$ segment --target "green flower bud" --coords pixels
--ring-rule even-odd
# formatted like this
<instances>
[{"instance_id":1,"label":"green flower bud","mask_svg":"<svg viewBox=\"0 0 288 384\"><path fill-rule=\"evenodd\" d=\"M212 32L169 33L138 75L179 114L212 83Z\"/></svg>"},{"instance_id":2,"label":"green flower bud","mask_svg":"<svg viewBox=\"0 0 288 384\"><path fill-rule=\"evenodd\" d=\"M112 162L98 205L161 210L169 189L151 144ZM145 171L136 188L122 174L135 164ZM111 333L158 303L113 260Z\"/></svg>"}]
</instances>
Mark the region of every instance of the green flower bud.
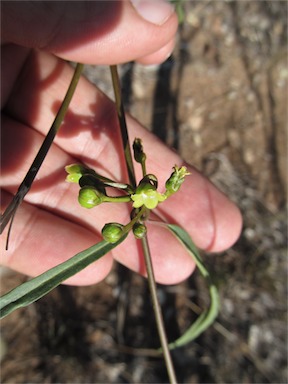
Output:
<instances>
[{"instance_id":1,"label":"green flower bud","mask_svg":"<svg viewBox=\"0 0 288 384\"><path fill-rule=\"evenodd\" d=\"M104 239L105 240L110 243L114 243L118 241L123 235L123 231L124 227L122 224L116 223L109 223L105 224L102 230L102 235Z\"/></svg>"},{"instance_id":2,"label":"green flower bud","mask_svg":"<svg viewBox=\"0 0 288 384\"><path fill-rule=\"evenodd\" d=\"M66 171L68 175L67 174L66 181L69 182L78 183L79 179L83 176L83 174L91 172L92 170L82 165L78 164L72 164L65 167L65 171Z\"/></svg>"},{"instance_id":3,"label":"green flower bud","mask_svg":"<svg viewBox=\"0 0 288 384\"><path fill-rule=\"evenodd\" d=\"M169 179L167 180L165 185L166 189L165 195L168 196L172 194L173 194L179 190L186 176L190 174L185 166L179 167L175 165L175 167L173 167L174 170Z\"/></svg>"},{"instance_id":4,"label":"green flower bud","mask_svg":"<svg viewBox=\"0 0 288 384\"><path fill-rule=\"evenodd\" d=\"M78 183L80 178L81 178L81 174L74 173L76 174L68 174L66 177L65 181L67 182L74 183Z\"/></svg>"},{"instance_id":5,"label":"green flower bud","mask_svg":"<svg viewBox=\"0 0 288 384\"><path fill-rule=\"evenodd\" d=\"M145 237L147 232L147 229L145 225L144 224L136 223L133 227L133 233L136 239L141 239Z\"/></svg>"},{"instance_id":6,"label":"green flower bud","mask_svg":"<svg viewBox=\"0 0 288 384\"><path fill-rule=\"evenodd\" d=\"M140 180L139 187L142 185L149 184L155 189L157 189L158 185L158 181L157 177L153 174L148 174L147 173L141 181Z\"/></svg>"},{"instance_id":7,"label":"green flower bud","mask_svg":"<svg viewBox=\"0 0 288 384\"><path fill-rule=\"evenodd\" d=\"M85 186L80 189L78 199L80 205L86 208L92 208L100 204L104 201L105 195L96 189L92 187L88 186Z\"/></svg>"},{"instance_id":8,"label":"green flower bud","mask_svg":"<svg viewBox=\"0 0 288 384\"><path fill-rule=\"evenodd\" d=\"M135 161L142 164L143 163L146 161L146 155L143 150L142 141L140 138L135 138L133 144L134 157Z\"/></svg>"}]
</instances>

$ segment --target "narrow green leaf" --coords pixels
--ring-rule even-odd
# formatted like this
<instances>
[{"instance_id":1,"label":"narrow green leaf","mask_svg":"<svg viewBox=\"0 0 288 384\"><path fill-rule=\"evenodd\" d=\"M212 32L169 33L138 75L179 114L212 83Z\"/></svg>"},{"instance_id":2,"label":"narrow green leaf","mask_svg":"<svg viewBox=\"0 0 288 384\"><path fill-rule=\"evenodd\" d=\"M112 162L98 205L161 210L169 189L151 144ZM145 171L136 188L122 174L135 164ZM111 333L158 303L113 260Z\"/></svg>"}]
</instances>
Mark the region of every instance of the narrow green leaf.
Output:
<instances>
[{"instance_id":1,"label":"narrow green leaf","mask_svg":"<svg viewBox=\"0 0 288 384\"><path fill-rule=\"evenodd\" d=\"M187 250L195 262L201 274L206 280L209 287L210 301L210 305L209 309L205 310L199 317L186 331L182 336L175 341L169 344L169 348L172 349L182 346L188 343L196 338L210 326L214 321L218 314L219 310L219 298L217 289L211 280L209 272L204 265L201 257L191 238L187 232L180 227L176 225L168 224L167 226Z\"/></svg>"},{"instance_id":2,"label":"narrow green leaf","mask_svg":"<svg viewBox=\"0 0 288 384\"><path fill-rule=\"evenodd\" d=\"M0 298L0 306L1 318L4 317L16 309L22 307L29 305L42 297L70 277L81 271L89 265L102 257L122 242L127 236L123 236L117 243L112 244L105 241L104 240L81 252L64 262L36 277L22 284L1 297Z\"/></svg>"}]
</instances>

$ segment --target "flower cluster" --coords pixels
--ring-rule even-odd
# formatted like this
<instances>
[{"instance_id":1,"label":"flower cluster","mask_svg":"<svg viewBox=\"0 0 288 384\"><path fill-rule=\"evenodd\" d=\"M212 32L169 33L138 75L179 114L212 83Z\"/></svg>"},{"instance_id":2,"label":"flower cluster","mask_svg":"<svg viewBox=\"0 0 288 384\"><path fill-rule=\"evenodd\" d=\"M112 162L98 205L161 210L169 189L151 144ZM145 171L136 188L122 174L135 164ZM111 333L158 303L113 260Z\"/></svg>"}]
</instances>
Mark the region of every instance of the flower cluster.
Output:
<instances>
[{"instance_id":1,"label":"flower cluster","mask_svg":"<svg viewBox=\"0 0 288 384\"><path fill-rule=\"evenodd\" d=\"M104 226L102 230L103 238L108 242L114 243L131 230L134 234L135 238L140 239L146 236L147 229L143 222L147 219L149 211L156 208L158 204L164 201L170 196L179 190L186 176L190 174L185 166L179 167L175 165L171 174L165 184L165 192L161 193L157 191L158 183L157 177L152 174L146 174L146 154L144 153L142 143L140 139L135 139L133 146L135 160L142 165L143 177L136 188L124 183L119 183L98 174L93 170L83 165L73 164L65 167L67 174L66 181L79 184L80 188L78 198L80 205L86 208L92 208L102 203L109 202L132 202L134 215L128 224L124 225L117 223L109 223ZM113 188L122 193L118 196L109 196L106 190L108 187Z\"/></svg>"}]
</instances>

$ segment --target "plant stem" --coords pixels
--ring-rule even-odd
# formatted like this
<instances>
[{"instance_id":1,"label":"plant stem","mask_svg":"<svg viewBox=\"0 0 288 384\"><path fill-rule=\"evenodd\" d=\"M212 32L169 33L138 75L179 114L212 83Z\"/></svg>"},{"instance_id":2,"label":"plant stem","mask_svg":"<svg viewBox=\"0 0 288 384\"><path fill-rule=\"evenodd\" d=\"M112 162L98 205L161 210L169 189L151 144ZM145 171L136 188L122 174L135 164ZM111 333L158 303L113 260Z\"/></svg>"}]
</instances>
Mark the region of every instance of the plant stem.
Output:
<instances>
[{"instance_id":1,"label":"plant stem","mask_svg":"<svg viewBox=\"0 0 288 384\"><path fill-rule=\"evenodd\" d=\"M156 322L160 340L164 358L169 378L171 384L177 383L176 377L168 344L161 310L157 295L157 291L149 245L147 237L146 236L141 240L144 256L148 279L148 283L152 302L155 314ZM125 157L129 178L130 184L136 189L136 180L132 157L129 141L129 139L125 117L124 109L121 94L121 90L119 78L117 71L117 66L110 66L111 73L115 97L117 111L121 132ZM141 164L143 173L146 174L146 166Z\"/></svg>"},{"instance_id":2,"label":"plant stem","mask_svg":"<svg viewBox=\"0 0 288 384\"><path fill-rule=\"evenodd\" d=\"M126 165L128 171L129 181L132 187L136 188L136 181L132 155L130 147L128 132L127 127L125 116L124 108L122 100L120 82L116 65L112 65L110 68L115 98L116 107L119 121L123 146L124 150Z\"/></svg>"},{"instance_id":3,"label":"plant stem","mask_svg":"<svg viewBox=\"0 0 288 384\"><path fill-rule=\"evenodd\" d=\"M104 198L104 202L119 203L126 203L131 201L131 200L130 196L118 196L114 197L110 196L105 196Z\"/></svg>"},{"instance_id":4,"label":"plant stem","mask_svg":"<svg viewBox=\"0 0 288 384\"><path fill-rule=\"evenodd\" d=\"M147 272L148 281L152 302L155 315L158 332L166 365L167 371L169 378L171 384L177 383L177 381L171 356L168 344L168 342L165 330L163 318L157 295L157 290L156 286L154 273L149 245L147 237L145 237L141 240L144 253L145 264Z\"/></svg>"},{"instance_id":5,"label":"plant stem","mask_svg":"<svg viewBox=\"0 0 288 384\"><path fill-rule=\"evenodd\" d=\"M2 233L8 223L12 219L11 223L12 223L15 213L17 209L30 189L35 178L48 152L59 129L67 111L81 74L83 68L83 64L78 63L76 66L73 77L70 84L63 101L51 127L44 140L34 160L22 182L19 187L17 192L8 206L1 217L0 226L0 233ZM7 239L6 249L8 248L9 232L10 234L11 224Z\"/></svg>"},{"instance_id":6,"label":"plant stem","mask_svg":"<svg viewBox=\"0 0 288 384\"><path fill-rule=\"evenodd\" d=\"M147 174L146 165L146 161L145 160L141 162L141 165L143 177Z\"/></svg>"},{"instance_id":7,"label":"plant stem","mask_svg":"<svg viewBox=\"0 0 288 384\"><path fill-rule=\"evenodd\" d=\"M135 223L136 223L140 220L143 215L145 215L146 207L144 206L143 205L141 209L137 214L124 228L125 228L124 232L125 234L129 232L133 227Z\"/></svg>"}]
</instances>

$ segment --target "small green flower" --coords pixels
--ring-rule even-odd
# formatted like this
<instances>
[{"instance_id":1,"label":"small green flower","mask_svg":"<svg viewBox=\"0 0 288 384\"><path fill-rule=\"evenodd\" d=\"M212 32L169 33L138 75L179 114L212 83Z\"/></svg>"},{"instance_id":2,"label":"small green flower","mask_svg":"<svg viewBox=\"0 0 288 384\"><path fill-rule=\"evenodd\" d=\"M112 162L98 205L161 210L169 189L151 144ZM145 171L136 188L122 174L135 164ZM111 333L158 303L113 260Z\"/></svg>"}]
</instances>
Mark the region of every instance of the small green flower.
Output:
<instances>
[{"instance_id":1,"label":"small green flower","mask_svg":"<svg viewBox=\"0 0 288 384\"><path fill-rule=\"evenodd\" d=\"M146 226L144 224L136 223L133 227L133 233L136 239L141 239L146 236L147 230Z\"/></svg>"},{"instance_id":2,"label":"small green flower","mask_svg":"<svg viewBox=\"0 0 288 384\"><path fill-rule=\"evenodd\" d=\"M180 167L180 169L176 164L173 168L174 170L170 177L166 182L165 186L166 190L165 194L167 197L173 194L179 190L186 176L190 174L185 166Z\"/></svg>"},{"instance_id":3,"label":"small green flower","mask_svg":"<svg viewBox=\"0 0 288 384\"><path fill-rule=\"evenodd\" d=\"M138 188L136 189L136 193L130 196L134 202L133 205L134 208L139 208L144 205L145 207L149 209L153 209L157 206L159 202L166 200L166 196L158 192L154 187L149 184L140 184Z\"/></svg>"},{"instance_id":4,"label":"small green flower","mask_svg":"<svg viewBox=\"0 0 288 384\"><path fill-rule=\"evenodd\" d=\"M102 235L104 239L105 240L110 243L114 243L118 241L123 235L123 231L124 227L122 224L116 223L109 223L105 224L102 230Z\"/></svg>"},{"instance_id":5,"label":"small green flower","mask_svg":"<svg viewBox=\"0 0 288 384\"><path fill-rule=\"evenodd\" d=\"M80 189L78 199L80 205L86 208L92 208L100 204L104 201L105 197L105 195L95 188L94 188L90 186L85 186Z\"/></svg>"},{"instance_id":6,"label":"small green flower","mask_svg":"<svg viewBox=\"0 0 288 384\"><path fill-rule=\"evenodd\" d=\"M91 170L79 164L72 164L65 167L65 170L68 174L66 178L66 181L69 182L78 183L80 178L86 173L90 171L91 173Z\"/></svg>"}]
</instances>

